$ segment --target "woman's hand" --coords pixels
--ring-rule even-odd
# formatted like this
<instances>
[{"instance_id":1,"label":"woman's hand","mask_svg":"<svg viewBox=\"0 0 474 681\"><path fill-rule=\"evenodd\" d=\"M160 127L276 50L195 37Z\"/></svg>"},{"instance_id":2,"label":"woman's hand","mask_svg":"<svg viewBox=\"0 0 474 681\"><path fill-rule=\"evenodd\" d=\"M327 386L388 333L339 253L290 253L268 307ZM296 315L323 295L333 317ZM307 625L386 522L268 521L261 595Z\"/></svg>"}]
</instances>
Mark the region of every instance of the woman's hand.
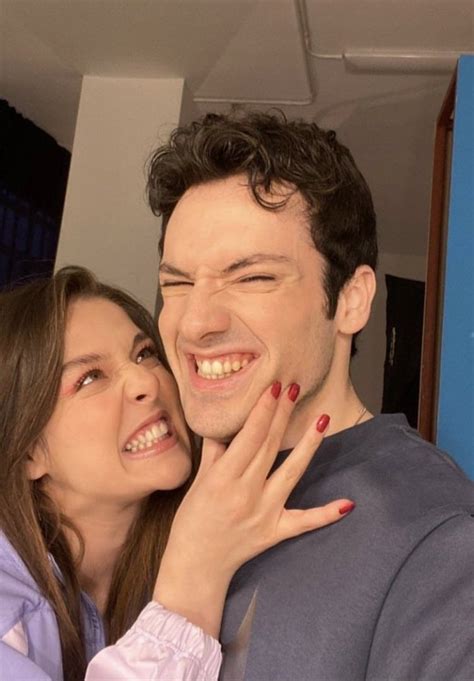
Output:
<instances>
[{"instance_id":1,"label":"woman's hand","mask_svg":"<svg viewBox=\"0 0 474 681\"><path fill-rule=\"evenodd\" d=\"M280 385L276 382L261 397L250 414L244 426L228 447L208 439L204 440L200 468L175 517L155 587L154 598L167 608L180 614L217 638L227 589L234 572L249 559L284 540L337 521L354 507L348 499L339 499L322 507L305 510L286 510L284 504L306 469L322 439L329 421L326 415L320 416L281 465L269 476L295 404L298 387L291 387L280 396Z\"/></svg>"}]
</instances>

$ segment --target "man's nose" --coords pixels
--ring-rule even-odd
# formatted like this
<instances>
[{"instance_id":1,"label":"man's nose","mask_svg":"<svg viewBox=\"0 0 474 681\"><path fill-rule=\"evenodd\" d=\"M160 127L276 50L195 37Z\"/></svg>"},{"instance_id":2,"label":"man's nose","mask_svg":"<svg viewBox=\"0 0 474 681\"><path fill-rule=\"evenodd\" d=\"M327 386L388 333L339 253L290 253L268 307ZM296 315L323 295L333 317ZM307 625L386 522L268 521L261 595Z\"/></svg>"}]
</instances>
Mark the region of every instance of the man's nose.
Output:
<instances>
[{"instance_id":1,"label":"man's nose","mask_svg":"<svg viewBox=\"0 0 474 681\"><path fill-rule=\"evenodd\" d=\"M191 343L202 343L213 338L217 335L225 333L229 329L231 317L229 310L222 299L222 292L210 290L204 287L194 286L192 290L186 298L186 302L180 319L179 330L181 336L187 341Z\"/></svg>"},{"instance_id":2,"label":"man's nose","mask_svg":"<svg viewBox=\"0 0 474 681\"><path fill-rule=\"evenodd\" d=\"M128 400L132 402L154 402L158 397L160 390L160 382L156 372L148 367L139 364L131 363L125 369L125 394Z\"/></svg>"}]
</instances>

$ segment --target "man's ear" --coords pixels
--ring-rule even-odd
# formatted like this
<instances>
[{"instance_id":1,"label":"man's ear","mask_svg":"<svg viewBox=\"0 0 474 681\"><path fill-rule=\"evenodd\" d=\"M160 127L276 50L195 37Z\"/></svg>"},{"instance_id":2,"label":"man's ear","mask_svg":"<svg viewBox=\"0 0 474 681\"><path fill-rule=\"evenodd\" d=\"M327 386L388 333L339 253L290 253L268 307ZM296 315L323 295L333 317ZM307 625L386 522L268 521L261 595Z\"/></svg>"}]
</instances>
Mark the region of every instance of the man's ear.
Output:
<instances>
[{"instance_id":1,"label":"man's ear","mask_svg":"<svg viewBox=\"0 0 474 681\"><path fill-rule=\"evenodd\" d=\"M30 455L28 455L28 459L26 465L27 478L30 480L38 480L48 473L47 458L46 448L38 443Z\"/></svg>"},{"instance_id":2,"label":"man's ear","mask_svg":"<svg viewBox=\"0 0 474 681\"><path fill-rule=\"evenodd\" d=\"M373 269L367 265L361 265L356 270L351 278L345 285L340 293L336 315L338 324L338 329L341 333L352 335L364 328L367 323L370 316L372 303L376 290L376 278Z\"/></svg>"}]
</instances>

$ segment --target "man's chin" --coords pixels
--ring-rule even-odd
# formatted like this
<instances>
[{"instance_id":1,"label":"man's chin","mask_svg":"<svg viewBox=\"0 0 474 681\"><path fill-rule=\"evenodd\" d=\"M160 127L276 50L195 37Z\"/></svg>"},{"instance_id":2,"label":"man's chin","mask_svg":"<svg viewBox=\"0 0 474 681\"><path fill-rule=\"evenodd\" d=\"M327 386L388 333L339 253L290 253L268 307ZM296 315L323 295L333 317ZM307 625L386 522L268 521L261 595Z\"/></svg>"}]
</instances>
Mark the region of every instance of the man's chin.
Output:
<instances>
[{"instance_id":1,"label":"man's chin","mask_svg":"<svg viewBox=\"0 0 474 681\"><path fill-rule=\"evenodd\" d=\"M245 422L245 416L238 418L234 414L232 416L220 413L210 414L198 413L194 414L185 409L185 416L188 424L192 431L201 437L208 438L224 443L230 442L233 438L241 429Z\"/></svg>"}]
</instances>

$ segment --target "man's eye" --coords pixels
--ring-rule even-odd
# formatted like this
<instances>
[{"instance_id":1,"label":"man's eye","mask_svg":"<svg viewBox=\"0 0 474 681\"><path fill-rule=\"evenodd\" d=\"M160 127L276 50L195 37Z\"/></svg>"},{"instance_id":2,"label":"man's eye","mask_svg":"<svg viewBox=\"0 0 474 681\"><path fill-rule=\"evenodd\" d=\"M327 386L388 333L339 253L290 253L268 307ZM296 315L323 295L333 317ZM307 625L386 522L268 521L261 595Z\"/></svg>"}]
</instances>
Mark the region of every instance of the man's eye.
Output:
<instances>
[{"instance_id":1,"label":"man's eye","mask_svg":"<svg viewBox=\"0 0 474 681\"><path fill-rule=\"evenodd\" d=\"M248 283L262 281L275 281L275 277L274 277L270 275L250 275L248 276L243 278L239 280L239 282Z\"/></svg>"},{"instance_id":2,"label":"man's eye","mask_svg":"<svg viewBox=\"0 0 474 681\"><path fill-rule=\"evenodd\" d=\"M94 382L99 378L103 377L103 372L99 369L91 369L84 374L77 380L75 384L77 390L79 390Z\"/></svg>"},{"instance_id":3,"label":"man's eye","mask_svg":"<svg viewBox=\"0 0 474 681\"><path fill-rule=\"evenodd\" d=\"M175 287L182 286L192 286L192 282L186 281L165 281L160 284L161 289L162 288Z\"/></svg>"},{"instance_id":4,"label":"man's eye","mask_svg":"<svg viewBox=\"0 0 474 681\"><path fill-rule=\"evenodd\" d=\"M152 357L155 362L159 362L158 354L155 346L150 344L142 348L137 355L137 360L136 360L139 364L148 359Z\"/></svg>"}]
</instances>

